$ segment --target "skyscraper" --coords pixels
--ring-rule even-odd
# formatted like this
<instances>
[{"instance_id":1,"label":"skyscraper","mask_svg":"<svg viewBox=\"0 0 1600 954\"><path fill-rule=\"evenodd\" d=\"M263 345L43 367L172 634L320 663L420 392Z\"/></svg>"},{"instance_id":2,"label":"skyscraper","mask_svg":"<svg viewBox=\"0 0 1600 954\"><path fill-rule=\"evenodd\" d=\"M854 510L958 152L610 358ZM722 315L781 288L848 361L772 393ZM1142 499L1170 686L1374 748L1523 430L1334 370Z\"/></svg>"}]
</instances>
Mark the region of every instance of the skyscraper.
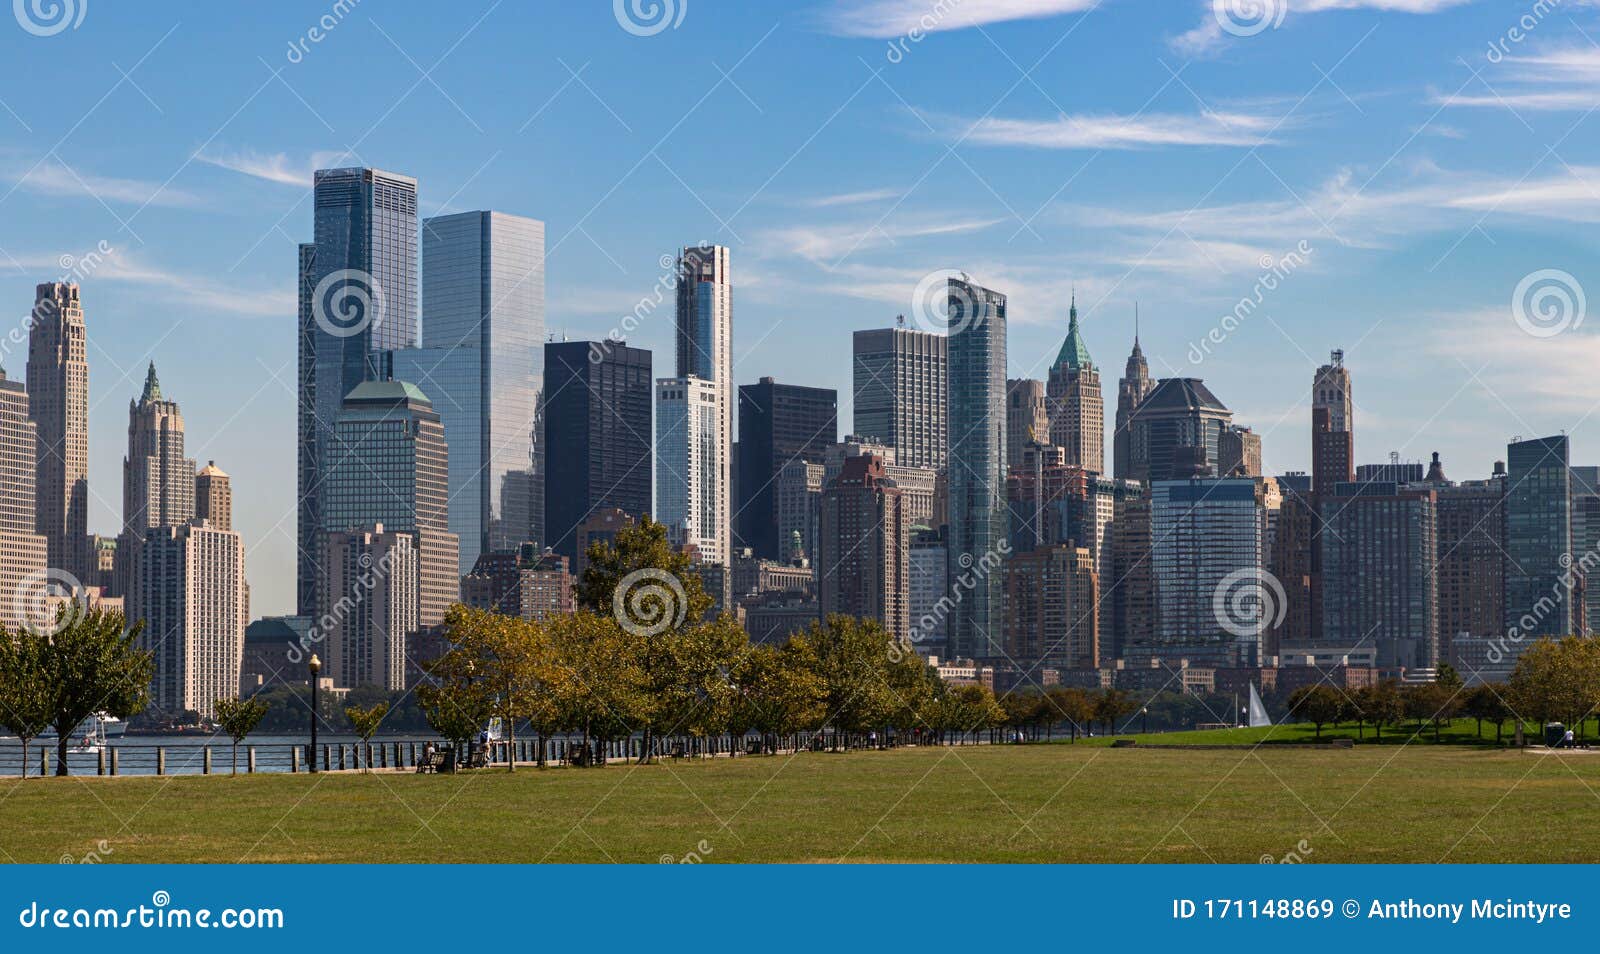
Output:
<instances>
[{"instance_id":1,"label":"skyscraper","mask_svg":"<svg viewBox=\"0 0 1600 954\"><path fill-rule=\"evenodd\" d=\"M948 387L948 339L943 335L897 327L857 331L853 334L853 433L894 448L897 465L938 469L945 468L949 435L947 423Z\"/></svg>"},{"instance_id":2,"label":"skyscraper","mask_svg":"<svg viewBox=\"0 0 1600 954\"><path fill-rule=\"evenodd\" d=\"M76 283L45 283L37 286L35 304L31 314L27 379L29 410L36 429L36 531L46 538L48 565L82 580L93 576L88 555L87 519L89 503L88 472L88 368L86 354L86 326Z\"/></svg>"},{"instance_id":3,"label":"skyscraper","mask_svg":"<svg viewBox=\"0 0 1600 954\"><path fill-rule=\"evenodd\" d=\"M1048 386L1050 427L1048 441L1065 449L1067 464L1098 473L1104 473L1104 402L1098 369L1094 364L1081 334L1074 295L1070 308L1068 333L1049 372Z\"/></svg>"},{"instance_id":4,"label":"skyscraper","mask_svg":"<svg viewBox=\"0 0 1600 954\"><path fill-rule=\"evenodd\" d=\"M1317 495L1323 531L1320 539L1321 625L1315 644L1319 661L1349 658L1353 664L1359 652L1371 652L1375 664L1382 667L1424 668L1436 666L1438 658L1438 567L1436 494L1430 487L1377 481L1336 483L1331 493Z\"/></svg>"},{"instance_id":5,"label":"skyscraper","mask_svg":"<svg viewBox=\"0 0 1600 954\"><path fill-rule=\"evenodd\" d=\"M1493 673L1509 674L1524 648L1541 637L1561 638L1577 631L1574 585L1582 572L1572 553L1569 442L1565 435L1520 441L1509 445L1506 503L1504 626L1508 634L1501 649L1486 660Z\"/></svg>"},{"instance_id":6,"label":"skyscraper","mask_svg":"<svg viewBox=\"0 0 1600 954\"><path fill-rule=\"evenodd\" d=\"M1313 402L1312 489L1315 494L1332 494L1334 485L1353 480L1353 403L1351 374L1344 366L1342 350L1331 351L1330 362L1316 369L1313 385Z\"/></svg>"},{"instance_id":7,"label":"skyscraper","mask_svg":"<svg viewBox=\"0 0 1600 954\"><path fill-rule=\"evenodd\" d=\"M543 396L546 443L554 452L546 455L544 502L547 546L574 561L579 557L578 527L596 512L613 507L637 518L653 511L654 445L651 439L653 388L651 352L616 341L590 342L560 342L545 343Z\"/></svg>"},{"instance_id":8,"label":"skyscraper","mask_svg":"<svg viewBox=\"0 0 1600 954\"><path fill-rule=\"evenodd\" d=\"M822 463L825 449L837 439L837 392L830 389L781 384L766 376L757 383L739 387L739 429L740 481L736 512L741 541L759 557L772 560L785 560L787 542L779 533L779 501L776 484L781 471L792 460Z\"/></svg>"},{"instance_id":9,"label":"skyscraper","mask_svg":"<svg viewBox=\"0 0 1600 954\"><path fill-rule=\"evenodd\" d=\"M417 652L412 639L419 629L419 558L413 535L377 524L369 528L324 533L321 559L325 577L319 589L323 603L317 616L327 657L326 673L339 687L376 686L391 692L406 689L410 658Z\"/></svg>"},{"instance_id":10,"label":"skyscraper","mask_svg":"<svg viewBox=\"0 0 1600 954\"><path fill-rule=\"evenodd\" d=\"M872 455L862 455L846 459L838 477L823 489L821 504L820 551L816 563L820 611L824 616L837 613L878 620L892 637L909 637L909 530L899 489L886 474L882 460Z\"/></svg>"},{"instance_id":11,"label":"skyscraper","mask_svg":"<svg viewBox=\"0 0 1600 954\"><path fill-rule=\"evenodd\" d=\"M316 604L316 546L305 547L324 526L321 497L326 484L325 451L346 396L361 382L382 377L385 351L414 347L418 342L417 182L414 178L369 168L319 169L314 176L314 242L299 247L300 298L297 330L301 349L299 436L300 467L298 600L301 614L313 614Z\"/></svg>"},{"instance_id":12,"label":"skyscraper","mask_svg":"<svg viewBox=\"0 0 1600 954\"><path fill-rule=\"evenodd\" d=\"M1006 419L1007 470L1014 470L1022 465L1026 449L1030 443L1049 443L1051 424L1045 382L1028 378L1007 380Z\"/></svg>"},{"instance_id":13,"label":"skyscraper","mask_svg":"<svg viewBox=\"0 0 1600 954\"><path fill-rule=\"evenodd\" d=\"M1100 598L1093 558L1085 547L1056 543L1014 555L1005 565L1006 609L1006 637L1009 655L1025 667L1039 666L1072 669L1097 669L1101 663L1098 643Z\"/></svg>"},{"instance_id":14,"label":"skyscraper","mask_svg":"<svg viewBox=\"0 0 1600 954\"><path fill-rule=\"evenodd\" d=\"M1136 309L1135 318L1136 329L1132 350L1126 364L1123 377L1119 379L1113 447L1114 455L1114 475L1119 478L1135 479L1131 445L1131 426L1136 409L1154 387L1140 344L1137 328L1138 318Z\"/></svg>"},{"instance_id":15,"label":"skyscraper","mask_svg":"<svg viewBox=\"0 0 1600 954\"><path fill-rule=\"evenodd\" d=\"M1262 459L1261 436L1245 426L1233 425L1221 433L1217 473L1222 476L1262 476Z\"/></svg>"},{"instance_id":16,"label":"skyscraper","mask_svg":"<svg viewBox=\"0 0 1600 954\"><path fill-rule=\"evenodd\" d=\"M195 517L208 521L213 526L223 530L232 530L233 497L229 475L216 466L214 461L209 461L195 476Z\"/></svg>"},{"instance_id":17,"label":"skyscraper","mask_svg":"<svg viewBox=\"0 0 1600 954\"><path fill-rule=\"evenodd\" d=\"M145 621L138 645L153 654L155 666L150 702L164 712L178 714L191 709L211 718L215 699L237 699L247 617L244 546L238 533L219 529L198 520L186 524L151 527L145 530L126 603L128 619Z\"/></svg>"},{"instance_id":18,"label":"skyscraper","mask_svg":"<svg viewBox=\"0 0 1600 954\"><path fill-rule=\"evenodd\" d=\"M22 591L24 581L48 569L46 539L35 532L37 445L35 425L29 414L29 397L21 382L10 381L0 367L0 625L16 627L30 621L21 618L16 595Z\"/></svg>"},{"instance_id":19,"label":"skyscraper","mask_svg":"<svg viewBox=\"0 0 1600 954\"><path fill-rule=\"evenodd\" d=\"M951 576L999 559L1007 531L1005 413L1006 359L1006 296L963 279L948 280L949 361L948 418L949 428L948 475ZM999 573L976 573L973 588L950 617L950 656L973 658L999 658L1003 647L1003 581Z\"/></svg>"},{"instance_id":20,"label":"skyscraper","mask_svg":"<svg viewBox=\"0 0 1600 954\"><path fill-rule=\"evenodd\" d=\"M480 552L512 550L525 541L544 542L544 481L540 394L544 381L545 282L543 222L495 211L474 211L425 219L422 225L422 348L394 351L383 376L414 383L430 396L443 423L450 450L450 529L460 540L460 574L469 573Z\"/></svg>"},{"instance_id":21,"label":"skyscraper","mask_svg":"<svg viewBox=\"0 0 1600 954\"><path fill-rule=\"evenodd\" d=\"M1156 621L1153 644L1125 646L1125 653L1170 659L1185 658L1211 665L1257 666L1263 637L1270 624L1271 601L1260 598L1237 600L1231 598L1245 574L1258 573L1265 567L1267 525L1262 483L1259 479L1195 477L1156 481L1151 486L1151 567ZM1219 596L1224 610L1218 613Z\"/></svg>"},{"instance_id":22,"label":"skyscraper","mask_svg":"<svg viewBox=\"0 0 1600 954\"><path fill-rule=\"evenodd\" d=\"M1428 480L1437 495L1439 658L1468 676L1484 664L1486 645L1504 635L1505 507L1507 484L1504 473L1491 479L1454 483L1444 479L1441 467L1438 481Z\"/></svg>"},{"instance_id":23,"label":"skyscraper","mask_svg":"<svg viewBox=\"0 0 1600 954\"><path fill-rule=\"evenodd\" d=\"M116 552L117 567L113 575L114 593L124 595L132 588L147 529L185 524L195 517L195 461L184 456L185 429L179 405L163 396L153 363L149 366L142 394L137 401L130 400L127 453L123 462L123 523Z\"/></svg>"},{"instance_id":24,"label":"skyscraper","mask_svg":"<svg viewBox=\"0 0 1600 954\"><path fill-rule=\"evenodd\" d=\"M715 383L696 377L658 379L656 383L657 468L656 487L656 518L667 527L670 539L679 547L693 546L700 562L727 565L731 558L728 497L726 493L727 459L719 409L721 392Z\"/></svg>"},{"instance_id":25,"label":"skyscraper","mask_svg":"<svg viewBox=\"0 0 1600 954\"><path fill-rule=\"evenodd\" d=\"M1129 423L1128 434L1130 477L1148 484L1161 480L1185 478L1191 462L1202 465L1216 475L1220 456L1222 436L1231 424L1232 414L1198 378L1173 378L1161 380L1138 404Z\"/></svg>"},{"instance_id":26,"label":"skyscraper","mask_svg":"<svg viewBox=\"0 0 1600 954\"><path fill-rule=\"evenodd\" d=\"M693 246L680 250L676 296L676 378L694 377L712 385L716 411L718 440L715 452L715 483L707 490L718 511L719 555L713 560L726 566L731 549L732 482L735 398L732 370L732 286L729 249L722 246Z\"/></svg>"},{"instance_id":27,"label":"skyscraper","mask_svg":"<svg viewBox=\"0 0 1600 954\"><path fill-rule=\"evenodd\" d=\"M450 604L459 599L458 540L449 530L448 456L442 423L429 398L408 381L362 383L347 396L325 458L326 482L323 491L324 530L330 533L366 532L381 524L390 531L413 535L418 559L418 626L425 629L440 625Z\"/></svg>"}]
</instances>

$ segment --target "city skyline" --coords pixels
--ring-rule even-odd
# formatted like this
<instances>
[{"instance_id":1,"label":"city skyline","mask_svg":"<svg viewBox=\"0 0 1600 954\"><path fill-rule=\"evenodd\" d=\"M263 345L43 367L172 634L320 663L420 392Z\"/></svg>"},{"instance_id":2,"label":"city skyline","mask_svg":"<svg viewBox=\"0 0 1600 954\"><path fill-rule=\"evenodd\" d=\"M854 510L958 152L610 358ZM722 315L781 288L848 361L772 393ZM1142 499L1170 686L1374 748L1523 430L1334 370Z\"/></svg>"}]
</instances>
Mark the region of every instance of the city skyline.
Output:
<instances>
[{"instance_id":1,"label":"city skyline","mask_svg":"<svg viewBox=\"0 0 1600 954\"><path fill-rule=\"evenodd\" d=\"M1553 16L1496 62L1484 53L1511 23L1507 11L1469 2L1421 15L1360 9L1301 14L1250 38L1197 30L1210 12L1194 3L1162 4L1150 25L1128 3L1011 22L968 11L911 44L887 4L822 4L793 16L706 1L656 36L635 36L604 9L555 11L563 32L593 63L551 60L517 108L491 99L495 56L448 56L461 35L474 47L547 42L521 11L484 3L435 37L395 16L359 7L293 61L283 51L314 17L309 11L246 11L232 35L100 5L76 29L16 44L15 78L68 54L87 67L63 78L58 110L6 98L6 211L16 230L0 244L0 286L20 317L38 282L79 281L90 339L90 532L116 533L124 426L114 413L154 359L172 393L188 395L189 456L221 461L233 476L257 615L293 611L294 514L292 392L295 241L311 233L310 170L367 164L417 177L419 217L474 208L507 209L549 223L549 332L601 340L653 294L662 256L695 240L729 244L741 264L733 387L763 378L839 391L841 421L851 420L850 366L837 358L852 330L891 327L896 314L913 315L919 279L954 264L1010 298L1008 377L1044 378L1076 282L1084 340L1101 361L1109 424L1111 375L1130 345L1135 300L1152 377L1197 376L1263 437L1265 473L1310 469L1304 378L1338 344L1361 371L1359 462L1442 453L1458 478L1486 476L1512 437L1572 431L1572 460L1596 459L1583 374L1599 350L1586 326L1546 339L1519 329L1509 303L1522 278L1554 267L1592 284L1582 267L1588 246L1567 226L1589 215L1584 127L1562 138L1593 94L1581 79L1554 71L1555 53L1583 41L1587 13ZM1221 344L1207 337L1257 284L1263 254L1280 261L1306 241L1312 251ZM624 336L667 369L673 322L665 303ZM353 57L406 78L396 87L333 83ZM688 77L694 93L641 90L626 70L666 68ZM941 76L940 63L969 54L998 68L966 89ZM796 96L782 81L801 64L838 67ZM451 156L418 144L420 131L461 134ZM821 296L814 328L790 304L801 290ZM579 129L579 148L560 156L537 141ZM435 87L415 77L405 57L442 68ZM23 379L22 347L0 356L11 380ZM190 90L187 68L207 69L210 89ZM1075 81L1092 73L1116 80L1085 91ZM973 130L956 152L947 124Z\"/></svg>"}]
</instances>

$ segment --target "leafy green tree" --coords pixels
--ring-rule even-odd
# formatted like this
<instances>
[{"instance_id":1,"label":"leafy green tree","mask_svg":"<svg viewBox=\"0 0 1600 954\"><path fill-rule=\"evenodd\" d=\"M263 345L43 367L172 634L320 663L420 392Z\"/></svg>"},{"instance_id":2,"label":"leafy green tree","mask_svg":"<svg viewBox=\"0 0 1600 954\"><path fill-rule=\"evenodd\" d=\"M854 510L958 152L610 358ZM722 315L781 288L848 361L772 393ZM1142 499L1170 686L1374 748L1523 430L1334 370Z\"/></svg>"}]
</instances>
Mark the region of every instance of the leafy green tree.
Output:
<instances>
[{"instance_id":1,"label":"leafy green tree","mask_svg":"<svg viewBox=\"0 0 1600 954\"><path fill-rule=\"evenodd\" d=\"M577 614L555 617L545 622L553 650L550 684L557 697L556 705L570 716L570 726L581 731L586 745L593 739L603 741L624 736L656 709L648 691L653 685L642 670L631 639L614 618L582 609Z\"/></svg>"},{"instance_id":2,"label":"leafy green tree","mask_svg":"<svg viewBox=\"0 0 1600 954\"><path fill-rule=\"evenodd\" d=\"M144 708L154 673L153 654L137 648L138 637L144 626L143 620L128 628L122 613L95 607L84 610L81 604L69 603L59 609L55 630L47 639L44 684L48 691L47 709L58 734L56 776L69 775L66 755L74 729L87 718L101 711L125 719Z\"/></svg>"},{"instance_id":3,"label":"leafy green tree","mask_svg":"<svg viewBox=\"0 0 1600 954\"><path fill-rule=\"evenodd\" d=\"M364 747L370 740L382 724L389 710L387 702L380 702L367 708L348 706L344 708L344 713ZM363 773L371 768L363 762Z\"/></svg>"},{"instance_id":4,"label":"leafy green tree","mask_svg":"<svg viewBox=\"0 0 1600 954\"><path fill-rule=\"evenodd\" d=\"M1384 725L1399 725L1405 714L1404 702L1397 687L1393 681L1384 681L1376 685L1363 689L1358 697L1363 714L1368 723L1374 727L1377 741L1381 742L1381 733Z\"/></svg>"},{"instance_id":5,"label":"leafy green tree","mask_svg":"<svg viewBox=\"0 0 1600 954\"><path fill-rule=\"evenodd\" d=\"M51 694L48 684L48 640L23 628L9 635L0 625L0 724L20 739L22 750L21 776L26 779L29 765L29 744L50 725L53 714L50 706Z\"/></svg>"},{"instance_id":6,"label":"leafy green tree","mask_svg":"<svg viewBox=\"0 0 1600 954\"><path fill-rule=\"evenodd\" d=\"M216 699L213 705L215 720L230 737L232 744L231 758L232 764L232 774L237 775L237 747L256 727L269 708L268 703L253 697L246 699Z\"/></svg>"},{"instance_id":7,"label":"leafy green tree","mask_svg":"<svg viewBox=\"0 0 1600 954\"><path fill-rule=\"evenodd\" d=\"M429 725L443 738L455 745L458 752L467 753L469 743L488 723L498 707L497 688L483 669L476 649L471 647L455 647L426 667L424 680L416 688L416 695Z\"/></svg>"},{"instance_id":8,"label":"leafy green tree","mask_svg":"<svg viewBox=\"0 0 1600 954\"><path fill-rule=\"evenodd\" d=\"M754 645L735 662L731 676L739 694L730 721L734 726L752 729L763 734L769 750L776 749L775 736L812 731L820 729L827 717L825 686L817 672L817 660L811 645L802 637L795 637L780 647L762 644Z\"/></svg>"},{"instance_id":9,"label":"leafy green tree","mask_svg":"<svg viewBox=\"0 0 1600 954\"><path fill-rule=\"evenodd\" d=\"M1095 718L1095 707L1087 692L1077 687L1053 686L1045 691L1045 706L1041 707L1050 726L1063 721L1068 722L1071 741L1075 742L1081 730Z\"/></svg>"},{"instance_id":10,"label":"leafy green tree","mask_svg":"<svg viewBox=\"0 0 1600 954\"><path fill-rule=\"evenodd\" d=\"M1441 721L1453 710L1456 691L1434 682L1407 686L1403 693L1405 716L1418 720L1418 734L1430 720L1434 730L1434 742L1440 742L1439 728Z\"/></svg>"},{"instance_id":11,"label":"leafy green tree","mask_svg":"<svg viewBox=\"0 0 1600 954\"><path fill-rule=\"evenodd\" d=\"M1139 707L1133 697L1125 690L1114 688L1106 688L1101 691L1094 701L1096 719L1106 725L1108 735L1116 735L1116 723L1125 716L1132 714Z\"/></svg>"},{"instance_id":12,"label":"leafy green tree","mask_svg":"<svg viewBox=\"0 0 1600 954\"><path fill-rule=\"evenodd\" d=\"M813 624L804 636L815 652L818 674L825 689L829 718L838 733L846 735L863 733L888 721L897 704L888 682L890 636L878 621L831 614L824 621Z\"/></svg>"},{"instance_id":13,"label":"leafy green tree","mask_svg":"<svg viewBox=\"0 0 1600 954\"><path fill-rule=\"evenodd\" d=\"M1476 721L1476 736L1481 739L1483 735L1483 721L1488 720L1496 725L1496 744L1500 744L1503 725L1506 719L1510 717L1510 711L1503 698L1505 687L1486 683L1478 685L1467 691L1463 700L1462 710L1466 716Z\"/></svg>"},{"instance_id":14,"label":"leafy green tree","mask_svg":"<svg viewBox=\"0 0 1600 954\"><path fill-rule=\"evenodd\" d=\"M1031 729L1039 723L1039 713L1046 703L1041 693L1033 692L1012 692L997 700L1005 714L1005 725L1013 730Z\"/></svg>"},{"instance_id":15,"label":"leafy green tree","mask_svg":"<svg viewBox=\"0 0 1600 954\"><path fill-rule=\"evenodd\" d=\"M1288 703L1291 714L1306 721L1312 722L1315 728L1315 737L1320 740L1320 733L1325 724L1336 723L1345 708L1342 694L1327 684L1300 687L1290 694Z\"/></svg>"}]
</instances>

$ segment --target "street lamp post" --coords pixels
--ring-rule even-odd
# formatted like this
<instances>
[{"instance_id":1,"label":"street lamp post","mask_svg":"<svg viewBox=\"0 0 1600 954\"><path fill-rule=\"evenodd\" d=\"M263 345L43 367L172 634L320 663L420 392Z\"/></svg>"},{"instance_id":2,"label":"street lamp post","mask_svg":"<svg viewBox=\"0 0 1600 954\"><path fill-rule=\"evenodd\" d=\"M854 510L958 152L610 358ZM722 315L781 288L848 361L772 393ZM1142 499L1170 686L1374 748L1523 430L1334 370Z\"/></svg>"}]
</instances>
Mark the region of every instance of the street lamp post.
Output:
<instances>
[{"instance_id":1,"label":"street lamp post","mask_svg":"<svg viewBox=\"0 0 1600 954\"><path fill-rule=\"evenodd\" d=\"M1142 708L1142 721L1141 734L1148 734L1148 706Z\"/></svg>"},{"instance_id":2,"label":"street lamp post","mask_svg":"<svg viewBox=\"0 0 1600 954\"><path fill-rule=\"evenodd\" d=\"M317 763L318 684L321 665L319 657L314 653L308 662L308 666L311 682L311 712L309 766L310 772L314 773L318 772Z\"/></svg>"}]
</instances>

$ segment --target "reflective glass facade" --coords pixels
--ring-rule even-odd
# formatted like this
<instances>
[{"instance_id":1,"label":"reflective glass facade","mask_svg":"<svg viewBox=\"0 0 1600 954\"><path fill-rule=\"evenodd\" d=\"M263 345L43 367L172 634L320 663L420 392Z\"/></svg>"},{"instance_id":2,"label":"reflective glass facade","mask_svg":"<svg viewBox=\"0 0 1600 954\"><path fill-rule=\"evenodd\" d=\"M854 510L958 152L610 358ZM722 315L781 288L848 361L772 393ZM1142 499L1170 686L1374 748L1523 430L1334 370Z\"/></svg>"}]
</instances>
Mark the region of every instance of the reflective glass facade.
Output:
<instances>
[{"instance_id":1,"label":"reflective glass facade","mask_svg":"<svg viewBox=\"0 0 1600 954\"><path fill-rule=\"evenodd\" d=\"M1008 527L1005 472L1006 454L1006 299L1003 294L957 279L949 279L948 404L949 571L952 588L960 584L967 592L949 619L949 652L954 657L993 658L1003 655L1003 574L984 569L999 557Z\"/></svg>"}]
</instances>

